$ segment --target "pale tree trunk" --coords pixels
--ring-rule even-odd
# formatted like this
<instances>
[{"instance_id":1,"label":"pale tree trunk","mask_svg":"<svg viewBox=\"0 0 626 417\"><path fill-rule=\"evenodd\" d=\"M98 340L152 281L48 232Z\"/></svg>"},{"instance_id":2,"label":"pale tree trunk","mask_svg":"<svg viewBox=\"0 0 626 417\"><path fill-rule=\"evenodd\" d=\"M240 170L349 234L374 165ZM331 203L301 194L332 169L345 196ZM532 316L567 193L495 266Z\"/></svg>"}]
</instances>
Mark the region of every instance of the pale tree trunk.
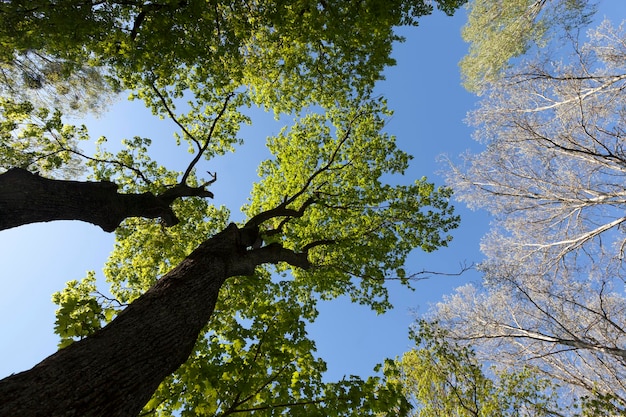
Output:
<instances>
[{"instance_id":1,"label":"pale tree trunk","mask_svg":"<svg viewBox=\"0 0 626 417\"><path fill-rule=\"evenodd\" d=\"M232 223L223 231L203 243L182 262L162 278L148 291L132 303L109 324L93 335L53 354L30 370L0 380L0 416L44 416L49 417L62 416L101 417L136 416L163 380L187 360L202 329L208 322L214 309L221 285L230 276L251 275L258 264L284 261L296 266L307 268L309 264L305 253L295 253L276 244L254 249L250 249L258 236L258 227L249 227L240 229Z\"/></svg>"},{"instance_id":2,"label":"pale tree trunk","mask_svg":"<svg viewBox=\"0 0 626 417\"><path fill-rule=\"evenodd\" d=\"M48 179L19 168L13 168L0 175L0 230L3 230L31 223L61 220L80 220L99 226L105 231L110 232L116 229L124 218L132 217L161 218L165 225L170 226L177 224L178 220L170 206L176 198L188 196L212 197L212 194L201 187L195 188L179 184L159 195L150 193L136 194L121 194L117 192L117 186L110 182L88 182Z\"/></svg>"}]
</instances>

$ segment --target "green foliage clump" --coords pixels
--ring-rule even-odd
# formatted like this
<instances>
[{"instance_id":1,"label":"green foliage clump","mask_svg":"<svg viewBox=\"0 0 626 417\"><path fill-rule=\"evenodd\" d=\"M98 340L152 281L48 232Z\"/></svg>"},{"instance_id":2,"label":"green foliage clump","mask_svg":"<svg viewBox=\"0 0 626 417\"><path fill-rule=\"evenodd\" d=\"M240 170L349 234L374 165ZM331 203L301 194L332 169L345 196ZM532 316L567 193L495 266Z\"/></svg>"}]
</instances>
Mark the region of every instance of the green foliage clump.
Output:
<instances>
[{"instance_id":1,"label":"green foliage clump","mask_svg":"<svg viewBox=\"0 0 626 417\"><path fill-rule=\"evenodd\" d=\"M557 35L559 29L567 31L574 27L580 27L586 24L594 11L594 7L590 2L579 0L508 0L504 6L501 0L473 0L468 3L468 20L462 31L463 39L470 44L468 54L461 60L460 65L464 85L467 90L481 94L489 83L496 81L509 66L511 60L528 52L533 44L541 46Z\"/></svg>"},{"instance_id":2,"label":"green foliage clump","mask_svg":"<svg viewBox=\"0 0 626 417\"><path fill-rule=\"evenodd\" d=\"M413 407L411 416L430 417L448 416L469 417L561 416L563 411L559 406L556 391L558 387L529 368L525 368L520 371L498 370L491 377L486 374L474 353L469 347L458 345L446 338L446 332L433 323L420 319L411 335L417 345L394 362L388 362L387 367L392 379L400 383L405 395Z\"/></svg>"}]
</instances>

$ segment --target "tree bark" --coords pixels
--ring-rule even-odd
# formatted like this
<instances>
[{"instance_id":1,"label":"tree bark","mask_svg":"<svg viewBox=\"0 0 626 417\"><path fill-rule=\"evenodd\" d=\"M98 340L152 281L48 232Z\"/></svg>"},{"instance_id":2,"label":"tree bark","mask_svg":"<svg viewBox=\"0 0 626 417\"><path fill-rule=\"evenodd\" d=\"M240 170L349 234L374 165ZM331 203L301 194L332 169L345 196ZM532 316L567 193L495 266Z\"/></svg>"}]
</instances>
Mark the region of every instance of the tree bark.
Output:
<instances>
[{"instance_id":1,"label":"tree bark","mask_svg":"<svg viewBox=\"0 0 626 417\"><path fill-rule=\"evenodd\" d=\"M13 168L0 175L0 231L31 223L59 220L80 220L99 226L106 232L114 231L125 218L132 217L161 218L166 226L176 225L179 221L170 206L176 198L188 196L213 197L212 193L200 187L194 188L180 184L157 196L151 193L135 194L121 194L117 192L117 186L110 182L85 182L48 179L19 168Z\"/></svg>"},{"instance_id":2,"label":"tree bark","mask_svg":"<svg viewBox=\"0 0 626 417\"><path fill-rule=\"evenodd\" d=\"M296 253L275 244L252 250L251 246L258 236L258 227L239 228L231 223L226 229L203 243L182 262L162 278L147 292L132 303L109 324L91 336L72 344L47 358L28 371L10 376L0 381L0 416L40 417L73 416L96 417L136 416L148 401L161 382L187 360L202 329L208 322L214 309L220 288L227 278L232 276L251 275L257 265L267 262L274 263L284 261L306 269L309 265L306 253Z\"/></svg>"}]
</instances>

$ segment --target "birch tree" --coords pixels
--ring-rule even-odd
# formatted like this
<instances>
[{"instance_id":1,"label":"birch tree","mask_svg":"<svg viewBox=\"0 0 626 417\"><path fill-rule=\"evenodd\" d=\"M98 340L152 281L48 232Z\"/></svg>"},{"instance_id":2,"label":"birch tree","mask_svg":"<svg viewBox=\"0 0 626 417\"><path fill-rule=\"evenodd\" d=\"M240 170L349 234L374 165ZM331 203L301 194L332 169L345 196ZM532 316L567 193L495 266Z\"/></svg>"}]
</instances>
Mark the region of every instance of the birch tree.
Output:
<instances>
[{"instance_id":1,"label":"birch tree","mask_svg":"<svg viewBox=\"0 0 626 417\"><path fill-rule=\"evenodd\" d=\"M481 244L487 260L480 266L484 274L484 285L464 287L436 307L434 314L451 332L453 338L480 346L483 358L512 366L527 362L570 387L573 400L582 399L586 406L601 413L618 414L626 411L625 366L626 352L624 274L623 258L626 245L624 230L626 199L626 156L624 146L626 126L625 98L626 76L626 37L623 25L617 28L607 21L589 33L589 38L583 45L574 42L571 55L559 58L545 54L512 69L491 89L479 108L469 116L476 129L476 137L486 148L481 154L465 156L465 165L450 168L449 182L470 207L487 209L494 217L493 227Z\"/></svg>"}]
</instances>

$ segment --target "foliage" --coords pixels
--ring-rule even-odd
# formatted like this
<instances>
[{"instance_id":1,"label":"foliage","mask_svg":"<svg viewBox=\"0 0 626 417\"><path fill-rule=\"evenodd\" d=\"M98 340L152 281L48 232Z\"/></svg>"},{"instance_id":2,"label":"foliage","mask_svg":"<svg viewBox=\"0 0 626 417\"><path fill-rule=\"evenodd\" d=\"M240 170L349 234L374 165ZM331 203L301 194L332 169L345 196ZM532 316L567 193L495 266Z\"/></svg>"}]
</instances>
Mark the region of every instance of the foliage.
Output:
<instances>
[{"instance_id":1,"label":"foliage","mask_svg":"<svg viewBox=\"0 0 626 417\"><path fill-rule=\"evenodd\" d=\"M396 370L396 377L400 382L407 397L413 405L412 415L424 417L451 416L500 416L559 416L561 412L556 401L555 388L550 382L527 369L516 372L498 371L491 377L487 376L470 348L458 345L446 339L446 332L435 324L420 319L412 332L412 338L417 346L392 363L386 365Z\"/></svg>"},{"instance_id":2,"label":"foliage","mask_svg":"<svg viewBox=\"0 0 626 417\"><path fill-rule=\"evenodd\" d=\"M175 114L181 129L179 140L185 140L197 153L209 158L231 151L242 139L236 137L239 125L247 120L240 110L253 104L274 111L276 115L297 113L310 106L322 105L328 108L352 96L367 96L385 66L394 64L390 54L393 43L403 40L392 31L394 27L403 24L417 24L417 19L434 11L431 2L399 0L388 2L370 0L362 2L291 0L236 1L226 4L204 0L167 1L152 3L129 1L85 2L76 0L59 3L55 1L1 2L0 46L0 67L5 69L6 78L1 93L10 95L15 102L30 102L34 108L59 105L60 110L71 109L75 100L87 105L94 92L107 94L127 88L133 98L142 98L155 113L165 118L173 117L177 104L190 112ZM439 9L451 14L465 0L436 0ZM25 92L39 90L39 84L52 86L42 101ZM33 88L22 88L24 83L13 82L23 78L30 79ZM60 100L59 89L68 90L69 100ZM96 110L99 103L91 103L86 109Z\"/></svg>"},{"instance_id":3,"label":"foliage","mask_svg":"<svg viewBox=\"0 0 626 417\"><path fill-rule=\"evenodd\" d=\"M30 102L0 97L0 170L4 171L13 167L17 167L48 175L62 175L66 177L76 177L82 170L81 165L82 161L79 157L78 142L88 138L85 126L74 126L63 123L61 111L42 107L37 108Z\"/></svg>"},{"instance_id":4,"label":"foliage","mask_svg":"<svg viewBox=\"0 0 626 417\"><path fill-rule=\"evenodd\" d=\"M61 109L64 114L78 116L88 112L98 114L104 111L106 107L120 91L114 80L107 76L103 68L85 65L79 66L71 64L66 60L46 55L35 50L29 50L22 52L17 52L12 56L3 56L0 60L0 95L9 96L16 100L33 103L34 106L52 109Z\"/></svg>"},{"instance_id":5,"label":"foliage","mask_svg":"<svg viewBox=\"0 0 626 417\"><path fill-rule=\"evenodd\" d=\"M587 24L595 9L591 2L580 0L509 0L504 7L501 0L474 0L468 3L468 20L462 31L463 39L470 44L468 54L459 62L466 89L473 92L482 93L488 84L497 80L508 67L511 60L528 52L533 44L543 45L561 29L568 31L576 27L582 27Z\"/></svg>"},{"instance_id":6,"label":"foliage","mask_svg":"<svg viewBox=\"0 0 626 417\"><path fill-rule=\"evenodd\" d=\"M306 209L302 216L292 219L287 223L280 219L271 220L265 227L269 229L269 242L278 240L286 247L300 249L310 246L309 258L315 266L312 271L292 271L296 280L302 278L314 283L312 289L332 297L347 291L355 301L370 303L380 312L389 307L381 284L386 276L403 276L402 266L410 250L417 247L429 251L446 244L449 239L446 232L456 226L458 219L448 205L449 189L436 189L423 179L410 186L393 186L380 182L383 173L400 174L407 168L410 157L396 148L394 138L380 132L383 127L386 110L382 101L378 100L356 108L332 109L323 114L308 114L286 131L268 140L268 147L276 158L260 164L261 181L254 186L250 205L243 210L249 216L268 210L285 202ZM357 290L349 281L350 276L361 277L361 291ZM424 212L420 207L433 207Z\"/></svg>"},{"instance_id":7,"label":"foliage","mask_svg":"<svg viewBox=\"0 0 626 417\"><path fill-rule=\"evenodd\" d=\"M191 415L206 413L221 415L243 410L255 410L273 415L301 410L308 415L349 415L357 409L360 416L384 408L381 404L402 408L396 390L382 386L377 377L366 381L355 378L331 384L321 382L325 363L314 355L314 343L306 337L305 324L315 319L317 301L345 294L381 313L390 307L384 283L387 276L404 276L403 266L409 251L416 247L429 251L446 244L450 238L446 233L459 223L447 201L449 189L436 189L423 179L410 186L383 184L380 177L386 173L402 173L408 164L409 156L395 148L394 139L381 132L386 112L383 101L378 99L341 109L307 113L290 128L267 140L274 157L260 164L260 180L253 188L250 203L244 210L250 220L277 210L282 215L260 223L266 243L277 243L294 250L308 250L312 268L305 270L289 268L286 264L260 268L254 277L233 278L226 282L211 320L197 344L193 357L158 390L147 408L162 416L180 410ZM167 229L155 222L131 218L116 232L117 243L104 271L111 286L112 297L121 305L131 302L208 236L222 229L228 220L229 212L224 208L216 208L203 199L186 199L175 203L175 210L186 221ZM124 184L128 191L142 191L159 185L156 179L176 179L155 165L147 165L143 175L152 180L149 185L123 180L127 168L118 165L107 167L106 176ZM71 310L61 303L58 321L72 321ZM74 293L71 285L63 292ZM142 150L142 141L133 143ZM280 273L272 278L272 270Z\"/></svg>"},{"instance_id":8,"label":"foliage","mask_svg":"<svg viewBox=\"0 0 626 417\"><path fill-rule=\"evenodd\" d=\"M74 280L67 283L66 287L63 291L55 293L52 300L54 303L60 306L55 324L55 333L59 334L61 340L58 347L62 348L73 342L75 338L84 338L101 328L102 321L105 321L105 311L107 311L98 301L96 297L96 279L95 275L92 271L87 277L80 282Z\"/></svg>"},{"instance_id":9,"label":"foliage","mask_svg":"<svg viewBox=\"0 0 626 417\"><path fill-rule=\"evenodd\" d=\"M0 6L0 59L6 74L22 71L25 84L6 84L2 93L15 96L3 100L3 167L21 166L50 175L77 158L87 161L91 180L115 182L123 193L166 193L179 187L208 187L216 177L202 178L196 173L203 160L221 156L243 144L239 126L253 122L245 110L254 105L273 112L278 119L294 123L266 141L272 157L259 165L260 180L253 185L243 224L258 226L265 244L278 243L291 250L308 254L311 267L305 270L283 264L259 266L254 276L230 278L222 288L216 309L188 361L162 384L144 410L146 415L222 415L245 412L260 415L404 415L407 406L396 385L375 377L363 380L354 376L332 384L324 381L325 361L314 356L315 344L306 336L305 325L315 319L317 302L344 295L381 313L390 307L384 282L388 276L409 281L403 266L410 251L418 248L428 252L446 245L459 220L449 203L450 189L436 187L423 178L407 185L400 182L411 156L397 149L394 138L384 133L384 123L391 113L383 100L370 94L384 67L393 64L390 54L393 43L401 40L393 31L400 24L416 24L419 17L432 12L431 1L233 1L179 0L158 2L3 2ZM197 197L174 200L173 209L183 221L169 228L147 219L127 219L116 232L116 244L103 272L110 289L105 293L98 289L93 271L81 282L74 281L52 298L59 305L56 326L61 348L98 330L209 237L223 229L230 220L230 211ZM106 150L107 138L98 139L94 156L79 151L76 141L89 138L84 128L63 124L60 112L38 108L55 105L61 87L71 85L72 95L106 87L111 91L126 88L134 99L142 99L155 115L172 120L178 128L177 142L185 142L193 156L183 173L171 170L151 159L151 139L138 136L125 140L120 151ZM21 85L37 88L49 85L48 101L14 93ZM438 7L451 14L464 0L437 0ZM28 60L29 68L18 65Z\"/></svg>"},{"instance_id":10,"label":"foliage","mask_svg":"<svg viewBox=\"0 0 626 417\"><path fill-rule=\"evenodd\" d=\"M450 168L449 183L470 206L488 209L495 217L493 230L483 239L482 249L488 259L480 266L486 278L482 286L466 286L437 306L433 315L449 332L452 339L475 346L481 359L515 367L524 362L561 383L572 403L584 397L583 406L601 413L623 413L626 408L624 308L623 274L624 236L624 133L626 126L624 115L624 88L626 55L624 25L616 28L606 21L589 33L589 40L583 44L573 43L572 54L566 57L562 51L544 51L544 55L511 69L492 85L480 108L471 115L470 121L477 126L476 138L487 147L481 154L466 156L466 166ZM564 57L561 61L552 57L551 52Z\"/></svg>"},{"instance_id":11,"label":"foliage","mask_svg":"<svg viewBox=\"0 0 626 417\"><path fill-rule=\"evenodd\" d=\"M368 91L379 77L383 67L394 63L390 56L392 42L399 40L392 27L402 24L416 24L419 17L432 12L431 2L398 0L387 2L373 0L353 2L330 0L320 2L308 0L292 1L281 0L233 1L227 4L203 0L175 0L152 3L117 1L92 3L75 0L58 4L54 1L26 2L3 2L1 8L4 24L0 30L0 44L6 45L1 61L11 62L15 53L33 50L64 59L70 67L86 60L92 65L108 65L114 78L143 98L156 110L164 110L150 86L153 82L163 91L167 87L174 98L190 90L198 100L211 101L206 95L248 87L255 102L279 112L293 110L314 102L326 103L347 90ZM451 14L464 0L437 0L437 6Z\"/></svg>"}]
</instances>

